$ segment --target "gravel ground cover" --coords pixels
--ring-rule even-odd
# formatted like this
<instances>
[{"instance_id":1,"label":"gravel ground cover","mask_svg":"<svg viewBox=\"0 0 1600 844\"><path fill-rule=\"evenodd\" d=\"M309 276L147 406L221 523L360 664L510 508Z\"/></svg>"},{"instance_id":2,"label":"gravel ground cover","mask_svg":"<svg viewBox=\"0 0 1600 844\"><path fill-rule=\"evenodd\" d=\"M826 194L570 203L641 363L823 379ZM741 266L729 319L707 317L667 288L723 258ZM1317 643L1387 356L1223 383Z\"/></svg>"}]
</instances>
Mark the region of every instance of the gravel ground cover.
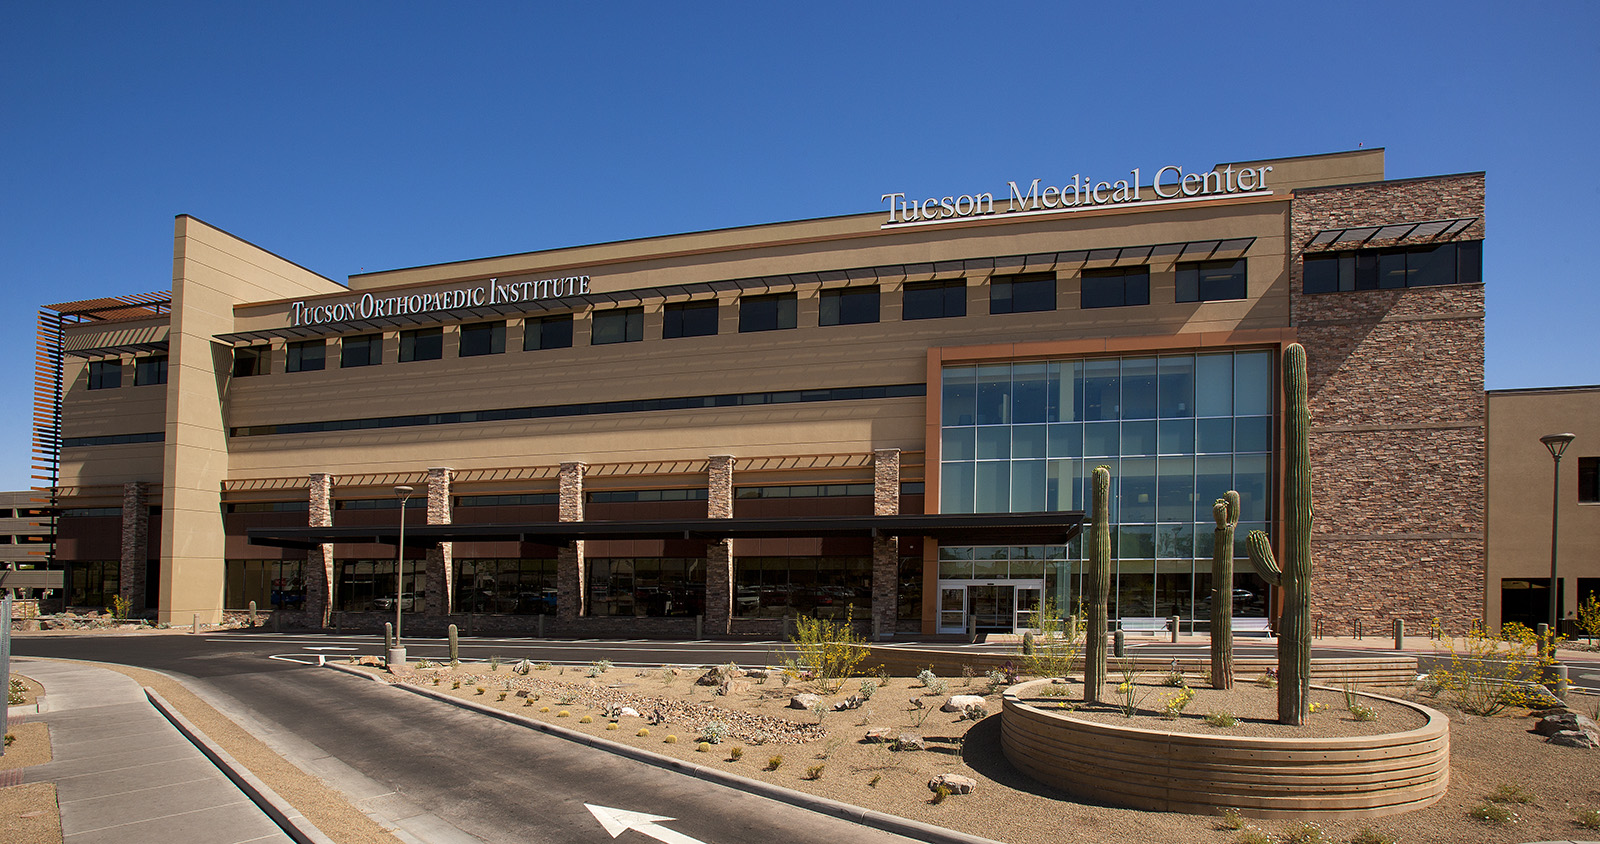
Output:
<instances>
[{"instance_id":1,"label":"gravel ground cover","mask_svg":"<svg viewBox=\"0 0 1600 844\"><path fill-rule=\"evenodd\" d=\"M1249 830L1228 829L1220 818L1136 811L1081 801L1033 782L1010 767L999 749L1000 696L983 677L947 679L943 695L911 678L870 678L875 687L859 708L840 711L789 709L793 695L817 692L828 706L865 693L859 677L830 693L816 684L773 675L741 678L727 687L695 685L705 668L598 669L588 666L534 668L521 675L508 663L492 671L485 663L414 670L398 679L581 732L778 785L1015 844L1056 842L1241 841ZM1435 805L1405 814L1369 820L1320 823L1324 841L1344 843L1367 828L1406 842L1497 842L1597 838L1574 822L1579 810L1600 809L1600 752L1556 747L1529 733L1532 723L1523 710L1492 718L1463 715L1440 701L1421 699L1452 718L1452 782L1448 794ZM1259 722L1252 729L1284 729L1266 722L1275 708L1275 691L1245 681L1225 703ZM1471 820L1468 810L1509 793L1531 799L1528 803L1503 803L1519 817L1515 823L1494 824ZM1373 723L1350 720L1338 691L1323 699L1334 706L1312 719L1323 735ZM945 773L965 775L977 781L975 792L934 803L928 780ZM1168 729L1173 725L1155 715L1163 699L1176 691L1150 676L1138 682L1150 692L1143 707L1150 727ZM981 694L988 714L975 720L938 709L951 694ZM898 750L865 737L874 728L922 736L925 750ZM1287 833L1294 822L1247 820L1249 827L1275 837ZM1379 726L1409 729L1405 709L1379 710ZM729 736L716 743L701 743L712 720L730 725ZM1574 694L1571 705L1592 715L1600 699ZM1119 678L1108 685L1106 699L1114 697ZM1093 717L1122 718L1107 709ZM637 716L618 714L623 706L641 713Z\"/></svg>"}]
</instances>

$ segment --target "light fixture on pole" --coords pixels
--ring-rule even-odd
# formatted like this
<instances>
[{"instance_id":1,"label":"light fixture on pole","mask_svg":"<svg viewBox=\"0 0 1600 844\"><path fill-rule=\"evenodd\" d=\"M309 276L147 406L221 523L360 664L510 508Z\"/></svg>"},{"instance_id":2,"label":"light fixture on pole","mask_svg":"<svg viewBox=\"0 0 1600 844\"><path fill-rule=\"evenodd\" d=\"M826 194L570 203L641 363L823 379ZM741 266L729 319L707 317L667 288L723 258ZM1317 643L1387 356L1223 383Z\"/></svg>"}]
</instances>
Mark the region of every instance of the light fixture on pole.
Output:
<instances>
[{"instance_id":1,"label":"light fixture on pole","mask_svg":"<svg viewBox=\"0 0 1600 844\"><path fill-rule=\"evenodd\" d=\"M404 585L404 552L406 509L407 500L414 491L414 487L402 485L393 488L399 500L400 515L399 520L399 535L397 543L397 557L394 644L388 657L390 666L404 665L406 659L404 646L401 641L402 629Z\"/></svg>"},{"instance_id":2,"label":"light fixture on pole","mask_svg":"<svg viewBox=\"0 0 1600 844\"><path fill-rule=\"evenodd\" d=\"M1560 462L1562 454L1575 438L1573 433L1550 434L1541 437L1541 441L1548 449L1554 461L1554 485L1552 513L1551 564L1549 588L1549 604L1548 619L1550 640L1554 641L1555 637L1559 635L1559 617L1557 557L1560 497Z\"/></svg>"}]
</instances>

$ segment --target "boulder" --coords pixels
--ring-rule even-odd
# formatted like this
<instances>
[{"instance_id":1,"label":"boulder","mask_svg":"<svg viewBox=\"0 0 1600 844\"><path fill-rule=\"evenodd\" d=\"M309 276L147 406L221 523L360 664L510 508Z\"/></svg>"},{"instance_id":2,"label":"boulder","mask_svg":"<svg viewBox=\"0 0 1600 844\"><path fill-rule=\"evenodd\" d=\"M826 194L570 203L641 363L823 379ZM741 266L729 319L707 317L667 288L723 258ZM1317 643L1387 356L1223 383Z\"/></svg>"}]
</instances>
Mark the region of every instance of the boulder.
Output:
<instances>
[{"instance_id":1,"label":"boulder","mask_svg":"<svg viewBox=\"0 0 1600 844\"><path fill-rule=\"evenodd\" d=\"M640 713L634 708L624 706L618 712L618 716L633 717L640 717Z\"/></svg>"},{"instance_id":2,"label":"boulder","mask_svg":"<svg viewBox=\"0 0 1600 844\"><path fill-rule=\"evenodd\" d=\"M962 795L971 793L975 788L977 784L974 779L963 775L946 773L938 775L928 782L929 790L937 792L941 786L952 794Z\"/></svg>"},{"instance_id":3,"label":"boulder","mask_svg":"<svg viewBox=\"0 0 1600 844\"><path fill-rule=\"evenodd\" d=\"M1559 732L1574 731L1588 732L1600 736L1600 724L1588 717L1577 713L1566 712L1545 716L1536 723L1534 730L1537 734L1545 736L1552 736Z\"/></svg>"},{"instance_id":4,"label":"boulder","mask_svg":"<svg viewBox=\"0 0 1600 844\"><path fill-rule=\"evenodd\" d=\"M707 686L720 686L742 673L736 666L718 665L709 669L696 680L696 685Z\"/></svg>"},{"instance_id":5,"label":"boulder","mask_svg":"<svg viewBox=\"0 0 1600 844\"><path fill-rule=\"evenodd\" d=\"M969 706L977 705L982 706L985 702L983 696L977 695L952 695L941 707L941 711L948 712L963 712Z\"/></svg>"},{"instance_id":6,"label":"boulder","mask_svg":"<svg viewBox=\"0 0 1600 844\"><path fill-rule=\"evenodd\" d=\"M793 696L790 701L788 706L792 709L805 710L812 710L823 701L820 696L808 693L802 693Z\"/></svg>"},{"instance_id":7,"label":"boulder","mask_svg":"<svg viewBox=\"0 0 1600 844\"><path fill-rule=\"evenodd\" d=\"M717 694L725 696L745 693L749 691L751 687L751 683L748 679L738 678L730 678L718 687Z\"/></svg>"},{"instance_id":8,"label":"boulder","mask_svg":"<svg viewBox=\"0 0 1600 844\"><path fill-rule=\"evenodd\" d=\"M869 743L890 743L894 732L894 728L884 728L881 727L869 729L865 735L865 741Z\"/></svg>"},{"instance_id":9,"label":"boulder","mask_svg":"<svg viewBox=\"0 0 1600 844\"><path fill-rule=\"evenodd\" d=\"M1560 746L1589 749L1600 747L1600 743L1595 734L1590 732L1573 730L1574 731L1560 731L1549 737L1546 742Z\"/></svg>"},{"instance_id":10,"label":"boulder","mask_svg":"<svg viewBox=\"0 0 1600 844\"><path fill-rule=\"evenodd\" d=\"M921 751L926 749L926 744L925 740L922 736L913 734L903 734L894 740L891 748L898 751Z\"/></svg>"},{"instance_id":11,"label":"boulder","mask_svg":"<svg viewBox=\"0 0 1600 844\"><path fill-rule=\"evenodd\" d=\"M1563 701L1542 684L1522 681L1507 683L1506 690L1509 694L1513 689L1523 695L1522 705L1526 705L1531 709L1544 709L1564 706Z\"/></svg>"}]
</instances>

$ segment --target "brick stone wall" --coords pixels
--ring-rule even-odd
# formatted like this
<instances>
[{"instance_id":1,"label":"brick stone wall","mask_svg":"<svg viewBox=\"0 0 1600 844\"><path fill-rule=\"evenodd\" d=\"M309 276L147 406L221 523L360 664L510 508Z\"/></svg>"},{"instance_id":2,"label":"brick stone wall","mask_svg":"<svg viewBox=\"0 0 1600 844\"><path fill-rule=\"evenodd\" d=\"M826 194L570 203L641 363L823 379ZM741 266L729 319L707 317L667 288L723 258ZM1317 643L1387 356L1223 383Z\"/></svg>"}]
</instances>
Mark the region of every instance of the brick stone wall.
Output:
<instances>
[{"instance_id":1,"label":"brick stone wall","mask_svg":"<svg viewBox=\"0 0 1600 844\"><path fill-rule=\"evenodd\" d=\"M149 521L148 486L145 482L134 481L123 484L123 492L119 570L119 594L128 601L134 613L142 613L146 607Z\"/></svg>"},{"instance_id":2,"label":"brick stone wall","mask_svg":"<svg viewBox=\"0 0 1600 844\"><path fill-rule=\"evenodd\" d=\"M706 551L706 570L705 631L724 635L731 632L734 592L734 559L730 539L707 543ZM736 460L730 455L713 455L708 462L708 495L707 518L733 518L733 476Z\"/></svg>"},{"instance_id":3,"label":"brick stone wall","mask_svg":"<svg viewBox=\"0 0 1600 844\"><path fill-rule=\"evenodd\" d=\"M874 629L884 638L896 632L898 611L899 573L899 541L897 537L875 537L872 546L872 616ZM899 449L875 449L874 454L874 515L898 515L900 511L900 462L901 454Z\"/></svg>"},{"instance_id":4,"label":"brick stone wall","mask_svg":"<svg viewBox=\"0 0 1600 844\"><path fill-rule=\"evenodd\" d=\"M1458 623L1482 616L1485 564L1484 288L1481 284L1304 295L1302 273L1307 244L1323 229L1477 217L1455 240L1472 240L1484 237L1484 175L1459 175L1297 191L1291 208L1290 307L1298 339L1307 348L1314 506L1312 611L1329 635L1348 631L1358 618L1370 631L1396 617L1418 626L1436 617ZM1376 241L1366 247L1395 245Z\"/></svg>"},{"instance_id":5,"label":"brick stone wall","mask_svg":"<svg viewBox=\"0 0 1600 844\"><path fill-rule=\"evenodd\" d=\"M430 615L446 615L454 605L455 573L453 563L453 543L438 543L427 551L425 561L426 612ZM452 496L451 487L455 472L448 468L429 468L427 476L427 525L449 525L452 519Z\"/></svg>"},{"instance_id":6,"label":"brick stone wall","mask_svg":"<svg viewBox=\"0 0 1600 844\"><path fill-rule=\"evenodd\" d=\"M329 626L332 606L334 567L332 544L325 544L308 552L305 574L306 592L305 611L308 617L314 618L314 627L324 628ZM314 473L309 476L308 491L308 527L332 527L332 475L328 473Z\"/></svg>"},{"instance_id":7,"label":"brick stone wall","mask_svg":"<svg viewBox=\"0 0 1600 844\"><path fill-rule=\"evenodd\" d=\"M587 591L587 572L584 563L584 542L577 540L566 544L557 551L557 617L565 622L574 621L584 614ZM582 462L563 462L559 469L559 487L558 520L564 522L584 520L584 481L587 465Z\"/></svg>"}]
</instances>

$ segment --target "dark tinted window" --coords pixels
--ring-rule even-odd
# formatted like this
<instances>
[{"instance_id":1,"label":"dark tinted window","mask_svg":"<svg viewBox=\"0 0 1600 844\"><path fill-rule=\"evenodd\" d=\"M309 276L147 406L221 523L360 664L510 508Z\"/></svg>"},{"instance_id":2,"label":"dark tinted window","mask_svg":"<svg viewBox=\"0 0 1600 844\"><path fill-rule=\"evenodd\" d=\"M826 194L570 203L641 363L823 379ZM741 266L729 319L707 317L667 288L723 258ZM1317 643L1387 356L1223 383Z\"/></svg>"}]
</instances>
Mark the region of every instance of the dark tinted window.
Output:
<instances>
[{"instance_id":1,"label":"dark tinted window","mask_svg":"<svg viewBox=\"0 0 1600 844\"><path fill-rule=\"evenodd\" d=\"M1081 309L1142 305L1149 305L1149 275L1147 266L1120 268L1090 269L1083 271L1081 281Z\"/></svg>"},{"instance_id":2,"label":"dark tinted window","mask_svg":"<svg viewBox=\"0 0 1600 844\"><path fill-rule=\"evenodd\" d=\"M163 384L167 383L168 357L164 355L136 359L135 365L134 386Z\"/></svg>"},{"instance_id":3,"label":"dark tinted window","mask_svg":"<svg viewBox=\"0 0 1600 844\"><path fill-rule=\"evenodd\" d=\"M1054 274L1031 274L1027 275L994 278L990 285L990 314L998 314L1049 311L1056 310L1056 280Z\"/></svg>"},{"instance_id":4,"label":"dark tinted window","mask_svg":"<svg viewBox=\"0 0 1600 844\"><path fill-rule=\"evenodd\" d=\"M673 338L717 335L718 331L718 303L714 300L708 301L672 303L666 304L663 309L663 338Z\"/></svg>"},{"instance_id":5,"label":"dark tinted window","mask_svg":"<svg viewBox=\"0 0 1600 844\"><path fill-rule=\"evenodd\" d=\"M592 317L592 332L591 345L600 345L641 341L643 337L642 325L643 321L643 308L635 307L593 312Z\"/></svg>"},{"instance_id":6,"label":"dark tinted window","mask_svg":"<svg viewBox=\"0 0 1600 844\"><path fill-rule=\"evenodd\" d=\"M382 334L370 334L342 338L340 367L355 367L381 364Z\"/></svg>"},{"instance_id":7,"label":"dark tinted window","mask_svg":"<svg viewBox=\"0 0 1600 844\"><path fill-rule=\"evenodd\" d=\"M268 362L269 347L265 346L235 348L232 373L234 377L244 377L265 374Z\"/></svg>"},{"instance_id":8,"label":"dark tinted window","mask_svg":"<svg viewBox=\"0 0 1600 844\"><path fill-rule=\"evenodd\" d=\"M1480 283L1482 279L1482 241L1463 241L1429 246L1398 247L1309 255L1303 259L1303 291L1308 294L1358 290L1394 289L1410 287Z\"/></svg>"},{"instance_id":9,"label":"dark tinted window","mask_svg":"<svg viewBox=\"0 0 1600 844\"><path fill-rule=\"evenodd\" d=\"M573 346L573 319L571 314L555 315L529 319L525 323L523 349L528 350L567 348Z\"/></svg>"},{"instance_id":10,"label":"dark tinted window","mask_svg":"<svg viewBox=\"0 0 1600 844\"><path fill-rule=\"evenodd\" d=\"M878 286L860 287L822 290L819 301L819 324L823 326L877 323L879 319L880 294Z\"/></svg>"},{"instance_id":11,"label":"dark tinted window","mask_svg":"<svg viewBox=\"0 0 1600 844\"><path fill-rule=\"evenodd\" d=\"M89 367L88 390L116 388L121 386L122 365L120 360L108 360L106 361L91 361Z\"/></svg>"},{"instance_id":12,"label":"dark tinted window","mask_svg":"<svg viewBox=\"0 0 1600 844\"><path fill-rule=\"evenodd\" d=\"M902 320L928 319L965 316L967 301L966 283L964 279L945 281L911 282L903 286Z\"/></svg>"},{"instance_id":13,"label":"dark tinted window","mask_svg":"<svg viewBox=\"0 0 1600 844\"><path fill-rule=\"evenodd\" d=\"M752 332L795 328L797 324L796 293L780 293L776 294L742 297L739 301L739 332Z\"/></svg>"},{"instance_id":14,"label":"dark tinted window","mask_svg":"<svg viewBox=\"0 0 1600 844\"><path fill-rule=\"evenodd\" d=\"M1578 461L1578 501L1588 503L1600 503L1600 457L1580 457Z\"/></svg>"},{"instance_id":15,"label":"dark tinted window","mask_svg":"<svg viewBox=\"0 0 1600 844\"><path fill-rule=\"evenodd\" d=\"M400 332L399 361L404 362L442 359L442 328L430 328L428 329L418 329Z\"/></svg>"},{"instance_id":16,"label":"dark tinted window","mask_svg":"<svg viewBox=\"0 0 1600 844\"><path fill-rule=\"evenodd\" d=\"M286 371L290 372L311 371L320 371L324 369L326 364L326 341L320 339L307 341L295 342L288 345L286 360Z\"/></svg>"},{"instance_id":17,"label":"dark tinted window","mask_svg":"<svg viewBox=\"0 0 1600 844\"><path fill-rule=\"evenodd\" d=\"M460 330L460 335L458 356L462 357L488 355L505 353L505 323L501 321L468 325L463 325Z\"/></svg>"},{"instance_id":18,"label":"dark tinted window","mask_svg":"<svg viewBox=\"0 0 1600 844\"><path fill-rule=\"evenodd\" d=\"M1194 302L1243 299L1248 295L1246 260L1241 258L1235 261L1215 261L1177 264L1175 302Z\"/></svg>"}]
</instances>

